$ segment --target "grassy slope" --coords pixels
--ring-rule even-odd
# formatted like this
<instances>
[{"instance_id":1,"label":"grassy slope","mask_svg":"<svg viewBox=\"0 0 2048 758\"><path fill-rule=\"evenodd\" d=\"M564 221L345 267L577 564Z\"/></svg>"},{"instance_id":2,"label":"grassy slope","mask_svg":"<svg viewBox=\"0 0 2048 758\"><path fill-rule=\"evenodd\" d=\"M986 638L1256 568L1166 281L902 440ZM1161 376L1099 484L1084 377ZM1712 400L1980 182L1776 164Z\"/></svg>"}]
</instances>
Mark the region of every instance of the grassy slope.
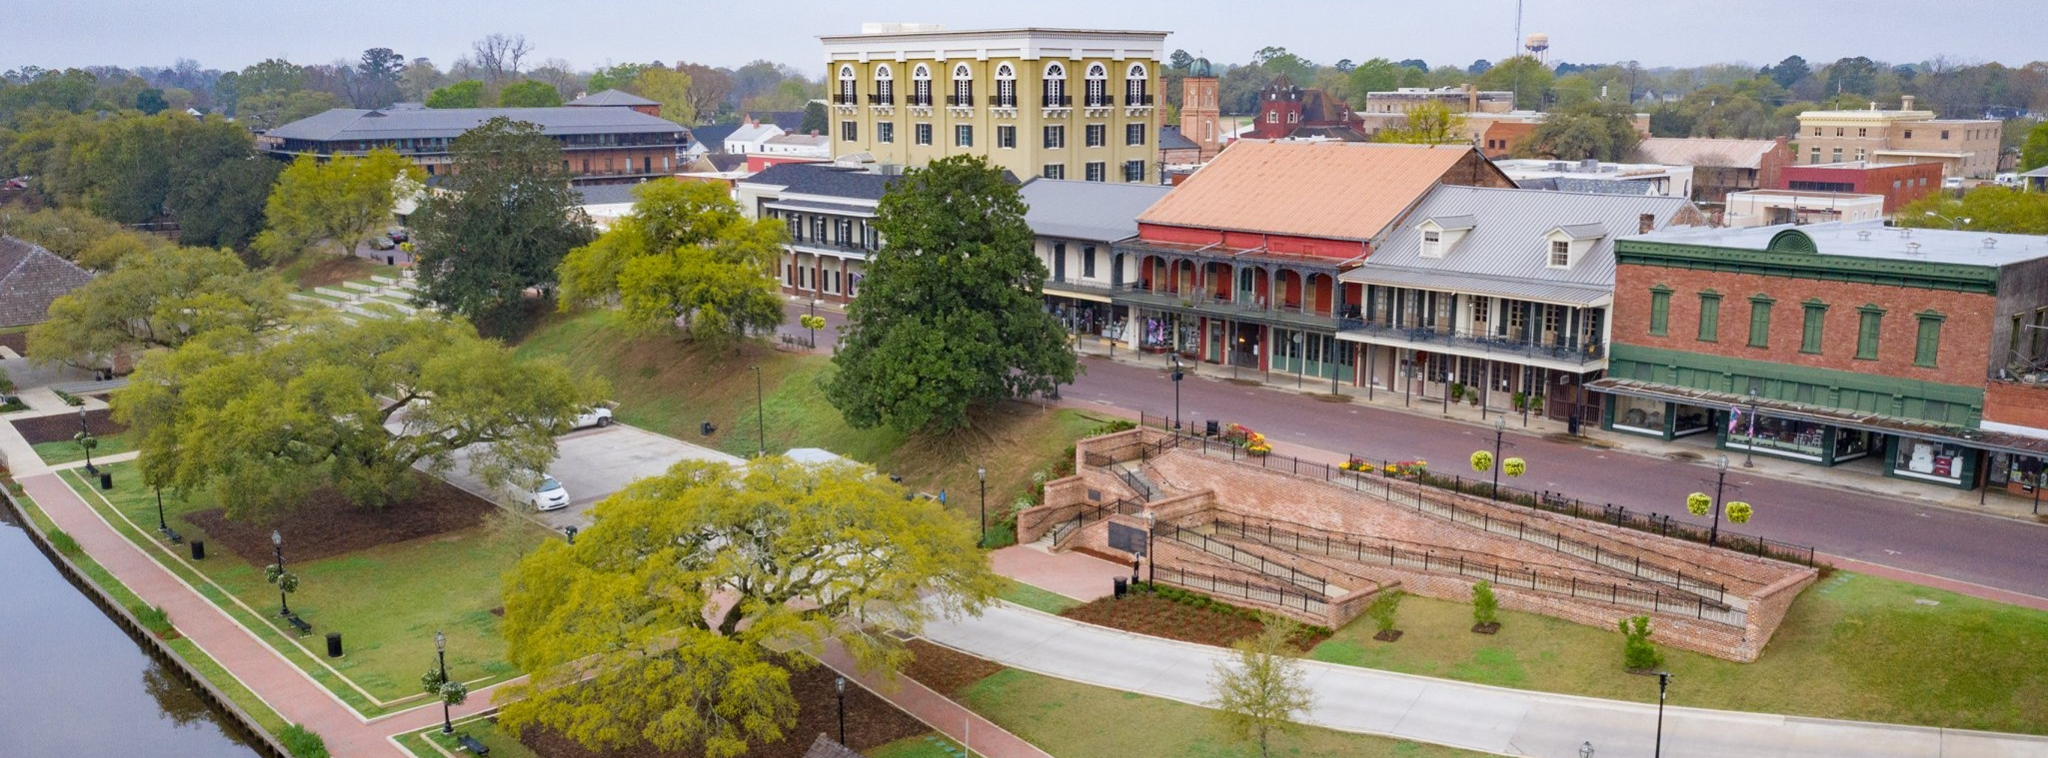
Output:
<instances>
[{"instance_id":1,"label":"grassy slope","mask_svg":"<svg viewBox=\"0 0 2048 758\"><path fill-rule=\"evenodd\" d=\"M52 465L69 462L85 460L86 456L84 449L75 441L59 440L31 445L37 455L46 464ZM93 458L101 458L131 451L134 440L128 432L117 434L97 437L98 443L92 451Z\"/></svg>"},{"instance_id":2,"label":"grassy slope","mask_svg":"<svg viewBox=\"0 0 2048 758\"><path fill-rule=\"evenodd\" d=\"M388 701L416 695L418 676L433 665L432 635L438 630L447 633L450 670L467 681L507 679L517 673L505 659L505 642L498 632L499 619L489 611L499 605L501 575L549 535L537 526L505 515L476 528L290 566L302 583L290 599L293 610L315 626L315 633L343 632L348 655L327 663L373 695ZM258 612L271 628L280 629L273 612L278 593L262 579L262 566L217 549L196 565L198 570ZM132 462L114 466L116 483L128 483L107 494L125 516L139 524L153 524L156 518L153 492L138 485ZM165 495L166 517L188 539L206 539L204 532L181 518L186 513L213 507L202 494L187 502ZM150 547L145 550L162 563L169 559ZM80 494L98 507L94 489ZM309 637L299 642L318 649L319 639Z\"/></svg>"},{"instance_id":3,"label":"grassy slope","mask_svg":"<svg viewBox=\"0 0 2048 758\"><path fill-rule=\"evenodd\" d=\"M1083 604L1079 601L1032 585L1010 580L1001 596L1005 600L1048 613L1057 615L1072 608Z\"/></svg>"},{"instance_id":4,"label":"grassy slope","mask_svg":"<svg viewBox=\"0 0 2048 758\"><path fill-rule=\"evenodd\" d=\"M906 485L927 492L947 491L949 507L978 519L977 465L987 467L990 517L1033 485L1032 475L1087 430L1104 421L1072 411L1047 411L1019 404L989 414L972 431L939 439L912 438L886 429L859 430L849 427L825 398L819 382L833 370L829 360L750 345L737 351L706 352L666 334L628 331L614 313L600 311L551 316L516 348L521 358L554 358L573 368L595 372L611 381L621 421L739 455L751 456L760 444L754 366L760 368L768 450L775 453L796 447L820 447L876 466L881 471L902 475ZM705 439L698 426L705 420L717 425L717 432Z\"/></svg>"},{"instance_id":5,"label":"grassy slope","mask_svg":"<svg viewBox=\"0 0 2048 758\"><path fill-rule=\"evenodd\" d=\"M1808 590L1794 605L1762 657L1754 664L1740 664L1682 651L1665 649L1674 705L2013 732L2048 734L2048 614L1874 577L1841 572ZM1371 623L1360 619L1314 650L1311 656L1328 661L1503 686L1654 703L1656 679L1624 674L1620 667L1622 639L1618 633L1526 613L1502 611L1503 629L1494 637L1472 634L1469 605L1410 596L1400 609L1401 640L1391 644L1372 641Z\"/></svg>"},{"instance_id":6,"label":"grassy slope","mask_svg":"<svg viewBox=\"0 0 2048 758\"><path fill-rule=\"evenodd\" d=\"M1008 669L977 682L963 693L962 702L999 725L1060 758L1230 758L1259 755L1256 748L1229 740L1214 711L1180 702L1144 696ZM1273 740L1272 756L1345 756L1349 758L1379 758L1391 756L1476 756L1481 754L1429 745L1304 726L1295 732Z\"/></svg>"}]
</instances>

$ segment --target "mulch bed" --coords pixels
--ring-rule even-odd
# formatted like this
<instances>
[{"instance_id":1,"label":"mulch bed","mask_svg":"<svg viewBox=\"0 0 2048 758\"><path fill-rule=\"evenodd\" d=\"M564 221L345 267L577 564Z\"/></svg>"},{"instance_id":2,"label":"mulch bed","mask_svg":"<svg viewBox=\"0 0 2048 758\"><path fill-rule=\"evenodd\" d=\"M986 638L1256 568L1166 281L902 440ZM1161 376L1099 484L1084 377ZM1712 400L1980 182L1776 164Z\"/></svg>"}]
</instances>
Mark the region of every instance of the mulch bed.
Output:
<instances>
[{"instance_id":1,"label":"mulch bed","mask_svg":"<svg viewBox=\"0 0 2048 758\"><path fill-rule=\"evenodd\" d=\"M28 356L26 337L26 332L10 332L8 333L0 333L0 346L10 347L17 355Z\"/></svg>"},{"instance_id":2,"label":"mulch bed","mask_svg":"<svg viewBox=\"0 0 2048 758\"><path fill-rule=\"evenodd\" d=\"M1226 647L1264 632L1265 624L1219 601L1210 607L1204 608L1141 591L1135 591L1121 599L1105 597L1071 609L1060 615L1079 621L1117 629L1195 643ZM1327 629L1304 627L1293 641L1297 648L1305 652L1331 636Z\"/></svg>"},{"instance_id":3,"label":"mulch bed","mask_svg":"<svg viewBox=\"0 0 2048 758\"><path fill-rule=\"evenodd\" d=\"M11 421L15 427L30 444L73 440L80 427L78 415L74 412ZM88 411L86 415L86 425L93 435L99 437L111 436L127 431L128 427L112 420L110 411L102 409Z\"/></svg>"},{"instance_id":4,"label":"mulch bed","mask_svg":"<svg viewBox=\"0 0 2048 758\"><path fill-rule=\"evenodd\" d=\"M269 520L228 520L222 508L188 513L185 519L205 532L215 547L224 548L249 562L260 565L269 563L272 556L271 531L276 530L284 537L288 562L320 559L378 546L470 528L480 524L498 510L494 505L433 477L419 474L419 490L410 498L378 508L367 508L351 503L332 487L317 489L296 507Z\"/></svg>"},{"instance_id":5,"label":"mulch bed","mask_svg":"<svg viewBox=\"0 0 2048 758\"><path fill-rule=\"evenodd\" d=\"M914 654L914 659L904 672L906 676L948 697L955 697L969 686L1004 669L1000 664L920 639L914 639L907 644Z\"/></svg>"},{"instance_id":6,"label":"mulch bed","mask_svg":"<svg viewBox=\"0 0 2048 758\"><path fill-rule=\"evenodd\" d=\"M786 731L782 742L751 746L745 758L802 758L818 734L838 737L838 701L834 685L839 674L821 665L814 665L803 671L792 673L790 684L800 706L795 727ZM846 735L848 747L864 752L897 740L931 732L931 728L862 687L849 683L845 695ZM529 728L520 734L520 741L544 758L699 758L702 752L667 752L647 746L606 751L590 751L551 729Z\"/></svg>"}]
</instances>

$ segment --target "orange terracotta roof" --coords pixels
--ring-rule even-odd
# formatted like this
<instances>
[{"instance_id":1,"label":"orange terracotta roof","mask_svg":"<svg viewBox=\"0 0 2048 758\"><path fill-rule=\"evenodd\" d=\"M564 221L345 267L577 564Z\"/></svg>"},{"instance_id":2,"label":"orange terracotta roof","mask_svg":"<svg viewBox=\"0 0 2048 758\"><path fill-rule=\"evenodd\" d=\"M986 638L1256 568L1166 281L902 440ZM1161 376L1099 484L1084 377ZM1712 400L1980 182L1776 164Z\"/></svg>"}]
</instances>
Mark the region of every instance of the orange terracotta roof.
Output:
<instances>
[{"instance_id":1,"label":"orange terracotta roof","mask_svg":"<svg viewBox=\"0 0 2048 758\"><path fill-rule=\"evenodd\" d=\"M1473 149L1464 145L1429 146L1347 143L1316 143L1238 140L1137 218L1141 223L1346 240L1369 240L1381 233Z\"/></svg>"}]
</instances>

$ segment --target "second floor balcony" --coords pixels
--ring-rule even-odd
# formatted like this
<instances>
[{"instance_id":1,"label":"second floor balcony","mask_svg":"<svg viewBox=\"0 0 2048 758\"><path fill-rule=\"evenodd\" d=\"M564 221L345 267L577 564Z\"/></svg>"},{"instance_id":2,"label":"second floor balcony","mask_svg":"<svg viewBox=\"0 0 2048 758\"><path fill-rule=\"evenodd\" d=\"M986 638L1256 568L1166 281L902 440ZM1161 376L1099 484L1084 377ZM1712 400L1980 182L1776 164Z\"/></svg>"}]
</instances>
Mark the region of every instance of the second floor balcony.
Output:
<instances>
[{"instance_id":1,"label":"second floor balcony","mask_svg":"<svg viewBox=\"0 0 2048 758\"><path fill-rule=\"evenodd\" d=\"M1510 360L1538 361L1573 367L1604 363L1607 357L1607 346L1596 339L1581 339L1565 333L1549 332L1502 334L1414 324L1398 324L1382 319L1344 319L1342 327L1349 336L1371 343L1393 345L1427 351L1437 351Z\"/></svg>"},{"instance_id":2,"label":"second floor balcony","mask_svg":"<svg viewBox=\"0 0 2048 758\"><path fill-rule=\"evenodd\" d=\"M1143 281L1125 283L1112 287L1112 301L1137 307L1173 311L1179 311L1222 318L1263 322L1295 328L1332 331L1342 328L1347 320L1332 314L1331 304L1320 304L1297 299L1266 300L1251 292L1240 292L1231 297L1193 289L1174 291L1162 280L1160 289L1152 289ZM1339 313L1351 312L1354 308L1339 308Z\"/></svg>"}]
</instances>

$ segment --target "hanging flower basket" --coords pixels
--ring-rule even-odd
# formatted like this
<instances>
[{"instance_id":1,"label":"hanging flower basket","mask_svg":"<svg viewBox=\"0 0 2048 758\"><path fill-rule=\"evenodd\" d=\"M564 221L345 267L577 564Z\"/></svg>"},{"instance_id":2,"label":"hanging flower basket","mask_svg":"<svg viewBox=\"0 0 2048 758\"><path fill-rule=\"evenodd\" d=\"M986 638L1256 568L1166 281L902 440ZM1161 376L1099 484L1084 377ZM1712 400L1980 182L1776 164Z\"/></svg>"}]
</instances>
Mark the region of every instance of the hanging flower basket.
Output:
<instances>
[{"instance_id":1,"label":"hanging flower basket","mask_svg":"<svg viewBox=\"0 0 2048 758\"><path fill-rule=\"evenodd\" d=\"M1511 477L1518 477L1526 473L1526 463L1524 459L1517 457L1508 457L1502 463L1502 472Z\"/></svg>"},{"instance_id":2,"label":"hanging flower basket","mask_svg":"<svg viewBox=\"0 0 2048 758\"><path fill-rule=\"evenodd\" d=\"M1484 472L1489 471L1493 467L1494 461L1492 453L1484 451L1475 451L1470 458L1470 464L1473 469L1478 472Z\"/></svg>"},{"instance_id":3,"label":"hanging flower basket","mask_svg":"<svg viewBox=\"0 0 2048 758\"><path fill-rule=\"evenodd\" d=\"M1712 500L1706 494L1699 492L1688 494L1686 503L1688 512L1695 516L1705 516L1710 513L1712 506Z\"/></svg>"},{"instance_id":4,"label":"hanging flower basket","mask_svg":"<svg viewBox=\"0 0 2048 758\"><path fill-rule=\"evenodd\" d=\"M1736 524L1743 524L1749 521L1753 514L1752 506L1748 502L1735 501L1727 504L1726 513L1729 521Z\"/></svg>"}]
</instances>

